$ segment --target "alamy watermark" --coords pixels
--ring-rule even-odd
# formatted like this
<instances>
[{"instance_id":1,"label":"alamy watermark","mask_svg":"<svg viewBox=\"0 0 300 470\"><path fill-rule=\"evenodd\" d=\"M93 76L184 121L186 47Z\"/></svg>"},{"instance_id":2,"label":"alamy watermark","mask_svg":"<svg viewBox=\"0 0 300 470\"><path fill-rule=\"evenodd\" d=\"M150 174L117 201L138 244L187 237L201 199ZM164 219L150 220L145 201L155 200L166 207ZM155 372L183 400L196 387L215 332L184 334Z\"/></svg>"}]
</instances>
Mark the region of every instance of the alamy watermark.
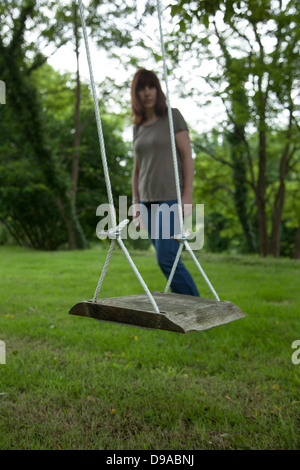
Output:
<instances>
[{"instance_id":1,"label":"alamy watermark","mask_svg":"<svg viewBox=\"0 0 300 470\"><path fill-rule=\"evenodd\" d=\"M5 84L1 79L0 81L0 104L6 104L6 88Z\"/></svg>"},{"instance_id":2,"label":"alamy watermark","mask_svg":"<svg viewBox=\"0 0 300 470\"><path fill-rule=\"evenodd\" d=\"M0 339L0 364L6 364L6 347L4 341L1 341Z\"/></svg>"},{"instance_id":3,"label":"alamy watermark","mask_svg":"<svg viewBox=\"0 0 300 470\"><path fill-rule=\"evenodd\" d=\"M127 220L122 229L122 239L129 238L133 240L150 238L155 239L161 238L164 239L177 238L179 239L183 234L192 250L199 250L203 247L204 241L204 204L196 204L192 210L192 205L186 205L181 209L177 203L152 203L151 205L139 204L133 204L128 207L126 196L119 196L119 209L118 220L121 221ZM97 238L103 238L106 236L107 232L113 230L113 207L108 203L97 206L96 215L101 217L96 228ZM181 231L179 210L183 209L183 213L188 215L184 217L184 235ZM138 207L139 213L139 219L135 218L135 211Z\"/></svg>"}]
</instances>

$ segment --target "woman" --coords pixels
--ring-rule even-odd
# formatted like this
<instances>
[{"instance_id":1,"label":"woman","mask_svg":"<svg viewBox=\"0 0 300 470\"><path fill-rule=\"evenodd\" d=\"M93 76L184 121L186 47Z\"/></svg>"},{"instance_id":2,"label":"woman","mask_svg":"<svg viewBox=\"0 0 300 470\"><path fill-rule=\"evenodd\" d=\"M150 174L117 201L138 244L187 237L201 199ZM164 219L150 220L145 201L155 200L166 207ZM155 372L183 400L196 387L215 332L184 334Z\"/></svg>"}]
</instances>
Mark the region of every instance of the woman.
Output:
<instances>
[{"instance_id":1,"label":"woman","mask_svg":"<svg viewBox=\"0 0 300 470\"><path fill-rule=\"evenodd\" d=\"M162 271L168 280L179 247L178 242L171 237L180 234L180 228L177 201L177 195L166 99L157 76L151 71L140 69L134 76L131 87L132 114L134 119L134 168L132 178L132 192L134 208L134 215L136 222L141 214L144 224L147 228L149 236L156 250L157 260ZM188 128L180 112L176 109L172 109L179 177L180 182L182 207L192 207L192 188L194 168L191 150ZM196 286L189 272L180 259L171 284L171 291L176 293L199 296ZM167 217L169 222L166 233L166 223L163 223Z\"/></svg>"}]
</instances>

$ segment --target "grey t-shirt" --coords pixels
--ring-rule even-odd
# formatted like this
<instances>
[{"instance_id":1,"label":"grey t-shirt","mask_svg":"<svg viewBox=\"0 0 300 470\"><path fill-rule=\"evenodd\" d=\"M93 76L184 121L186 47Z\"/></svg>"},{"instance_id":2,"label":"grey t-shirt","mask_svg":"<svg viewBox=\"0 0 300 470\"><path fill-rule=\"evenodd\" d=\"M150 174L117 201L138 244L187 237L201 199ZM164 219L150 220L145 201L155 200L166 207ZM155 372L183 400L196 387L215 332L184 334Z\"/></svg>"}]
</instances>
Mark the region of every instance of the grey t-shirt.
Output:
<instances>
[{"instance_id":1,"label":"grey t-shirt","mask_svg":"<svg viewBox=\"0 0 300 470\"><path fill-rule=\"evenodd\" d=\"M139 170L139 186L138 186L140 201L147 202L154 202L172 200L177 200L176 184L172 151L168 114L167 114L151 124L146 126L140 125L134 127L134 149L138 164ZM174 130L175 134L180 131L188 129L186 122L178 109L172 107L172 111ZM177 159L181 190L183 190L183 167L182 160L177 149Z\"/></svg>"}]
</instances>

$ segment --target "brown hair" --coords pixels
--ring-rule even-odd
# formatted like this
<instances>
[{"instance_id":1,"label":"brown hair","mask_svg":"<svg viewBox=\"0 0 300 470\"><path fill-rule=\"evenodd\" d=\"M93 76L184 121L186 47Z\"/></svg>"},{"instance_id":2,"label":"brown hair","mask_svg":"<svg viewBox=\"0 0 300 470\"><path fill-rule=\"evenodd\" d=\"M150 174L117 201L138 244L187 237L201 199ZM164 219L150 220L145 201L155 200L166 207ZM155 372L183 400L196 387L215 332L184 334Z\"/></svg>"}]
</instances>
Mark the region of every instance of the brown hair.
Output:
<instances>
[{"instance_id":1,"label":"brown hair","mask_svg":"<svg viewBox=\"0 0 300 470\"><path fill-rule=\"evenodd\" d=\"M138 70L134 76L131 86L131 101L133 121L134 125L138 125L144 122L146 117L138 96L138 91L146 86L155 87L157 91L157 98L155 106L155 112L157 116L162 116L166 114L167 110L166 98L161 88L159 80L154 72L142 68Z\"/></svg>"}]
</instances>

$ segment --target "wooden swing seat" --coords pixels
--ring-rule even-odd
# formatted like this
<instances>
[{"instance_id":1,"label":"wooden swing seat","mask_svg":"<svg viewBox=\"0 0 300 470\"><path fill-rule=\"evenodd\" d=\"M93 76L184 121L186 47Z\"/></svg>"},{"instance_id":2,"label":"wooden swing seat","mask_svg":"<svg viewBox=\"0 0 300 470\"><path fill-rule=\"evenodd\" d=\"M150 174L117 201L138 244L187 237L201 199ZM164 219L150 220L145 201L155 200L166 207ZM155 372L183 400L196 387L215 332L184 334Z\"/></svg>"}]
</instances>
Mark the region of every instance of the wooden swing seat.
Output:
<instances>
[{"instance_id":1,"label":"wooden swing seat","mask_svg":"<svg viewBox=\"0 0 300 470\"><path fill-rule=\"evenodd\" d=\"M93 318L100 321L120 324L133 327L147 329L158 329L181 333L186 333L192 331L201 331L237 320L242 318L246 315L236 305L231 302L171 293L153 292L152 295L159 307L160 313L154 312L147 294L141 294L110 298L103 298L96 301L83 301L73 306L69 312L70 314Z\"/></svg>"}]
</instances>

